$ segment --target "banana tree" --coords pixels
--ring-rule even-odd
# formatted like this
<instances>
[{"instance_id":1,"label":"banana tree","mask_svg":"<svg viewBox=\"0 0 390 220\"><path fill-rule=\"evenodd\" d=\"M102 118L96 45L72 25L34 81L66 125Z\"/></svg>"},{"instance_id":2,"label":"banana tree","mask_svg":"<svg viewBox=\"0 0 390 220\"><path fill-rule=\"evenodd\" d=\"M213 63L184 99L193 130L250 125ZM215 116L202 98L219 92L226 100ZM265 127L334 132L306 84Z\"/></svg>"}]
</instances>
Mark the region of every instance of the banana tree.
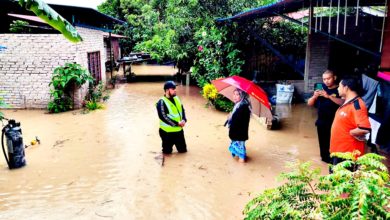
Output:
<instances>
[{"instance_id":1,"label":"banana tree","mask_svg":"<svg viewBox=\"0 0 390 220\"><path fill-rule=\"evenodd\" d=\"M65 19L61 16L54 10L42 0L18 0L19 4L24 8L31 11L46 22L51 26L57 30L62 33L62 35L70 41L73 42L78 42L83 40L75 28Z\"/></svg>"}]
</instances>

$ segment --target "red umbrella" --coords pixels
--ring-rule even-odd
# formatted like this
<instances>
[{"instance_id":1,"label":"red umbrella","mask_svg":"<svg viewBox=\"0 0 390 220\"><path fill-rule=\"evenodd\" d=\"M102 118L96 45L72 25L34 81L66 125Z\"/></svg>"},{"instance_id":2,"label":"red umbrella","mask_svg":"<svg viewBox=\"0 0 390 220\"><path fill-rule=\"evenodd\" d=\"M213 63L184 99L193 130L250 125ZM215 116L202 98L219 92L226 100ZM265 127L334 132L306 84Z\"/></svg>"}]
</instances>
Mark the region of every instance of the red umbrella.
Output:
<instances>
[{"instance_id":1,"label":"red umbrella","mask_svg":"<svg viewBox=\"0 0 390 220\"><path fill-rule=\"evenodd\" d=\"M212 83L216 88L219 93L223 95L229 99L233 101L233 91L237 88L244 91L249 94L250 99L252 108L252 113L260 117L265 117L268 119L272 119L271 106L268 100L267 94L265 92L262 88L251 81L239 76L233 76L229 77L215 80L212 81Z\"/></svg>"}]
</instances>

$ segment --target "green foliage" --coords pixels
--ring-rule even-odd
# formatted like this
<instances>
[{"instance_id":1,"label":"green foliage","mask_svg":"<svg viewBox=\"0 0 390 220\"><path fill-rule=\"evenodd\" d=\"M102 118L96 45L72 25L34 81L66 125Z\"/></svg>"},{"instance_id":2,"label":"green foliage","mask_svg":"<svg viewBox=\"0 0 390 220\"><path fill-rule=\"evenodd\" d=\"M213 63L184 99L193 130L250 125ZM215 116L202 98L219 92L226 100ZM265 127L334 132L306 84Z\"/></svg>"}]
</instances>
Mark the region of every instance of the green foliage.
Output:
<instances>
[{"instance_id":1,"label":"green foliage","mask_svg":"<svg viewBox=\"0 0 390 220\"><path fill-rule=\"evenodd\" d=\"M4 101L3 97L1 95L0 98L0 109L3 108L9 107L9 105L7 105ZM4 117L3 113L0 111L0 120ZM4 92L0 91L0 95Z\"/></svg>"},{"instance_id":2,"label":"green foliage","mask_svg":"<svg viewBox=\"0 0 390 220\"><path fill-rule=\"evenodd\" d=\"M48 86L52 85L53 89L50 90L50 93L53 100L48 103L48 111L55 113L67 111L73 108L73 101L71 97L71 93L75 88L79 87L85 83L93 84L93 79L89 72L84 68L82 68L80 64L75 64L67 63L63 66L57 67L54 71L51 81Z\"/></svg>"},{"instance_id":3,"label":"green foliage","mask_svg":"<svg viewBox=\"0 0 390 220\"><path fill-rule=\"evenodd\" d=\"M102 82L101 82L96 86L90 84L88 93L86 99L87 100L95 102L100 102L103 97L104 90L104 86Z\"/></svg>"},{"instance_id":4,"label":"green foliage","mask_svg":"<svg viewBox=\"0 0 390 220\"><path fill-rule=\"evenodd\" d=\"M104 86L102 82L101 82L96 86L90 84L87 96L85 98L85 108L90 111L104 108L104 105L99 102L104 101L105 101L110 97L106 94L105 93Z\"/></svg>"},{"instance_id":5,"label":"green foliage","mask_svg":"<svg viewBox=\"0 0 390 220\"><path fill-rule=\"evenodd\" d=\"M222 111L227 112L231 112L234 106L234 103L225 97L221 95L218 95L216 99L215 99L213 103L216 109Z\"/></svg>"},{"instance_id":6,"label":"green foliage","mask_svg":"<svg viewBox=\"0 0 390 220\"><path fill-rule=\"evenodd\" d=\"M117 18L121 20L124 20L124 15L121 9L121 7L120 0L107 0L97 7L100 12L109 16Z\"/></svg>"},{"instance_id":7,"label":"green foliage","mask_svg":"<svg viewBox=\"0 0 390 220\"><path fill-rule=\"evenodd\" d=\"M304 57L305 53L307 32L307 28L303 26L291 22L285 21L275 22L271 20L266 20L266 19L259 22L260 27L257 32L261 38L272 44L272 46L276 48L280 51L285 54L289 54L294 55L297 57Z\"/></svg>"},{"instance_id":8,"label":"green foliage","mask_svg":"<svg viewBox=\"0 0 390 220\"><path fill-rule=\"evenodd\" d=\"M222 28L218 29L213 26L211 28L203 27L198 31L196 33L196 39L198 39L198 48L197 58L194 64L192 71L192 76L196 79L199 86L202 87L207 83L214 79L223 77L227 76L238 75L241 71L241 67L245 62L239 58L240 51L234 48L235 44L228 41L226 37L227 33L226 29Z\"/></svg>"},{"instance_id":9,"label":"green foliage","mask_svg":"<svg viewBox=\"0 0 390 220\"><path fill-rule=\"evenodd\" d=\"M207 104L207 105L211 105L215 106L216 109L222 111L229 112L233 109L234 105L234 103L225 97L219 94L218 94L217 90L213 84L207 83L206 83L202 89L202 96L208 101Z\"/></svg>"},{"instance_id":10,"label":"green foliage","mask_svg":"<svg viewBox=\"0 0 390 220\"><path fill-rule=\"evenodd\" d=\"M352 154L346 154L338 153L333 155L346 160L333 167L334 173L320 178L319 189L328 192L326 200L322 201L321 206L321 210L322 214L325 219L334 219L341 215L345 219L390 219L390 201L389 174L387 168L381 161L385 158L376 154L367 154L356 159ZM353 172L348 170L349 166L357 170Z\"/></svg>"},{"instance_id":11,"label":"green foliage","mask_svg":"<svg viewBox=\"0 0 390 220\"><path fill-rule=\"evenodd\" d=\"M387 168L381 161L384 157L374 154L366 154L356 160L352 153L339 153L335 156L346 159L345 161L333 167L333 173L325 176L319 176L319 169L311 169L311 163L294 164L295 170L289 173L284 173L280 176L287 182L277 188L265 190L262 194L249 202L244 209L245 219L390 219L390 203L389 174ZM356 167L356 171L352 172L346 168L351 167Z\"/></svg>"},{"instance_id":12,"label":"green foliage","mask_svg":"<svg viewBox=\"0 0 390 220\"><path fill-rule=\"evenodd\" d=\"M100 103L92 101L87 101L85 106L87 110L88 109L90 111L92 111L98 109L102 109L105 107Z\"/></svg>"},{"instance_id":13,"label":"green foliage","mask_svg":"<svg viewBox=\"0 0 390 220\"><path fill-rule=\"evenodd\" d=\"M61 32L63 36L72 42L78 42L83 40L75 28L67 21L63 18L42 0L18 0L19 4L24 8L31 11L37 16L39 17L52 27Z\"/></svg>"},{"instance_id":14,"label":"green foliage","mask_svg":"<svg viewBox=\"0 0 390 220\"><path fill-rule=\"evenodd\" d=\"M125 47L125 54L133 50L148 52L156 59L160 62L171 61L175 61L180 72L189 70L196 58L198 41L194 34L203 27L209 27L213 25L216 18L228 16L246 9L252 8L271 1L258 0L254 1L242 0L217 0L213 1L199 0L180 1L176 0L121 0L118 4L118 0L108 0L98 7L100 11L113 15L120 19L124 19L128 22L129 26L116 26L118 31L129 37L126 39L121 39L121 46ZM235 57L235 52L230 55ZM234 69L232 64L229 68ZM233 52L233 48L228 50Z\"/></svg>"},{"instance_id":15,"label":"green foliage","mask_svg":"<svg viewBox=\"0 0 390 220\"><path fill-rule=\"evenodd\" d=\"M9 27L10 32L15 33L28 33L32 31L28 28L29 23L25 21L19 20L14 20L10 25L10 29Z\"/></svg>"},{"instance_id":16,"label":"green foliage","mask_svg":"<svg viewBox=\"0 0 390 220\"><path fill-rule=\"evenodd\" d=\"M306 28L290 22L275 22L271 20L261 19L243 24L231 23L216 26L215 18L227 17L246 10L276 2L276 0L193 0L186 1L172 0L108 0L100 6L99 10L121 19L126 19L128 26L121 25L116 27L116 31L129 37L119 41L124 48L124 55L134 50L150 53L152 57L161 63L169 61L174 61L179 69L179 73L186 72L192 67L193 76L200 87L214 79L220 77L239 74L244 63L242 51L253 48L253 33L259 34L264 39L284 54L290 55L299 59L303 59L305 52ZM199 52L199 45L204 49Z\"/></svg>"},{"instance_id":17,"label":"green foliage","mask_svg":"<svg viewBox=\"0 0 390 220\"><path fill-rule=\"evenodd\" d=\"M48 103L48 110L53 113L58 113L67 111L73 108L73 102L71 98L63 95L64 94L51 90L51 95L53 98L53 100Z\"/></svg>"},{"instance_id":18,"label":"green foliage","mask_svg":"<svg viewBox=\"0 0 390 220\"><path fill-rule=\"evenodd\" d=\"M143 32L143 35L135 34L134 37L142 36L142 42L137 43L134 49L138 51L145 51L150 53L152 57L159 62L163 62L172 60L176 62L179 69L186 71L188 71L192 63L188 60L193 60L196 50L193 38L194 30L197 26L197 19L193 19L192 13L196 11L196 1L191 1L187 3L180 1L158 1L150 1L150 5L142 8L142 16L129 16L134 27L132 32L139 31ZM141 26L143 28L137 28L137 26Z\"/></svg>"}]
</instances>

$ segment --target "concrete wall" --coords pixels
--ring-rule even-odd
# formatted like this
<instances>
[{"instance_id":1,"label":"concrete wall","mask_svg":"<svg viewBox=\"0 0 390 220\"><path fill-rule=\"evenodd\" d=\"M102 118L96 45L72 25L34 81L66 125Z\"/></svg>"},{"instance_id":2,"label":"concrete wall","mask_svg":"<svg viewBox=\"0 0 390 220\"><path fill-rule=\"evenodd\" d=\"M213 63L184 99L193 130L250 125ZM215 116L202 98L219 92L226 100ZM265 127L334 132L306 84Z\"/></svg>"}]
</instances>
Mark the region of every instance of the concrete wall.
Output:
<instances>
[{"instance_id":1,"label":"concrete wall","mask_svg":"<svg viewBox=\"0 0 390 220\"><path fill-rule=\"evenodd\" d=\"M105 84L105 70L104 61L107 57L104 49L103 32L84 28L77 28L84 41L76 44L70 42L59 34L0 34L0 45L7 47L0 52L0 87L1 95L6 103L12 106L10 108L46 108L47 104L50 100L49 85L54 69L68 62L75 62L81 64L83 67L88 68L87 52L100 51L101 59L102 80ZM76 107L80 107L87 90L86 86L76 93Z\"/></svg>"}]
</instances>

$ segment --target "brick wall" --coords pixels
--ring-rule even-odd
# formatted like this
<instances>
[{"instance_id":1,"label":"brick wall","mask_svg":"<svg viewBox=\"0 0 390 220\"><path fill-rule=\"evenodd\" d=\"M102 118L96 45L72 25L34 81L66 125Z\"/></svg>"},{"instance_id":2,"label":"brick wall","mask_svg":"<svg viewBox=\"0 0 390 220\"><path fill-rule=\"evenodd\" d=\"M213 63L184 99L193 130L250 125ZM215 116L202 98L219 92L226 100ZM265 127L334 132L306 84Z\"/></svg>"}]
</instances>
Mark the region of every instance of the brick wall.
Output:
<instances>
[{"instance_id":1,"label":"brick wall","mask_svg":"<svg viewBox=\"0 0 390 220\"><path fill-rule=\"evenodd\" d=\"M63 65L67 62L76 62L88 69L87 52L100 51L101 56L101 60L106 60L103 39L103 32L84 28L77 28L84 41L80 43L75 44L68 41L61 34L0 34L0 45L5 46L5 50L0 51L0 87L1 95L6 103L11 105L11 108L46 108L47 104L50 100L49 85L53 71L57 67ZM82 101L88 89L85 87L76 92L76 103L75 107L80 107ZM106 72L103 61L101 67L102 73ZM102 74L102 80L105 84L105 74Z\"/></svg>"},{"instance_id":2,"label":"brick wall","mask_svg":"<svg viewBox=\"0 0 390 220\"><path fill-rule=\"evenodd\" d=\"M318 33L315 33L312 31L311 35L309 35L307 47L307 53L305 73L304 90L305 93L312 93L314 89L314 84L322 81L322 73L328 68L329 62L329 41L327 37Z\"/></svg>"}]
</instances>

